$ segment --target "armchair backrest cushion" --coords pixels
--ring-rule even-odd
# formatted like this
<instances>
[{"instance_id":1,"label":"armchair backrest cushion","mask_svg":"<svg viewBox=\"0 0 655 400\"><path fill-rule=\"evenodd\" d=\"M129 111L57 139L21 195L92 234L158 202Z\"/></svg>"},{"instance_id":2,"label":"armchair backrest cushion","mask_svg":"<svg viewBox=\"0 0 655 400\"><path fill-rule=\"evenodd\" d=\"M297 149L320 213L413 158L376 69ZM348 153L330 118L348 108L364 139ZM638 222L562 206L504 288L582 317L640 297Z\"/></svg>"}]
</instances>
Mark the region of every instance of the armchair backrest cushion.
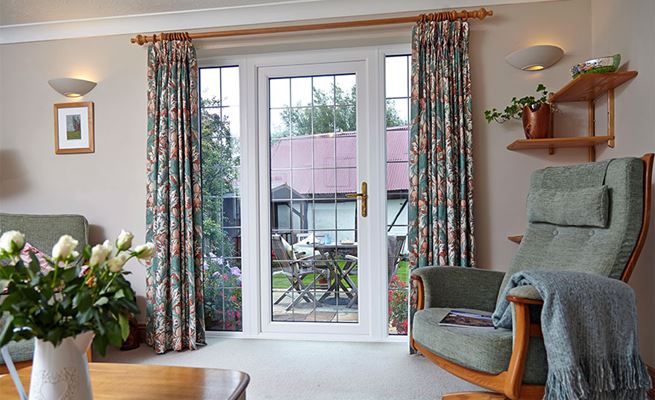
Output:
<instances>
[{"instance_id":1,"label":"armchair backrest cushion","mask_svg":"<svg viewBox=\"0 0 655 400\"><path fill-rule=\"evenodd\" d=\"M531 179L529 196L542 190L577 191L587 188L596 188L600 195L606 185L609 204L607 223L604 227L594 226L564 225L546 222L529 221L528 226L517 252L501 286L501 292L513 273L524 270L545 269L578 271L592 273L613 278L620 279L638 239L641 230L643 209L644 187L643 177L644 163L640 158L620 158L599 162L569 166L545 168L534 172ZM527 210L529 215L535 210ZM528 207L537 207L534 203Z\"/></svg>"},{"instance_id":2,"label":"armchair backrest cushion","mask_svg":"<svg viewBox=\"0 0 655 400\"><path fill-rule=\"evenodd\" d=\"M88 223L85 217L78 215L44 215L14 214L0 213L0 232L4 232L10 230L18 230L25 234L27 242L50 256L54 245L61 235L68 234L80 242L76 248L80 252L88 242Z\"/></svg>"},{"instance_id":3,"label":"armchair backrest cushion","mask_svg":"<svg viewBox=\"0 0 655 400\"><path fill-rule=\"evenodd\" d=\"M528 195L528 222L544 222L556 225L602 227L607 227L609 212L609 191L606 185L593 187L571 190L541 189L533 191Z\"/></svg>"}]
</instances>

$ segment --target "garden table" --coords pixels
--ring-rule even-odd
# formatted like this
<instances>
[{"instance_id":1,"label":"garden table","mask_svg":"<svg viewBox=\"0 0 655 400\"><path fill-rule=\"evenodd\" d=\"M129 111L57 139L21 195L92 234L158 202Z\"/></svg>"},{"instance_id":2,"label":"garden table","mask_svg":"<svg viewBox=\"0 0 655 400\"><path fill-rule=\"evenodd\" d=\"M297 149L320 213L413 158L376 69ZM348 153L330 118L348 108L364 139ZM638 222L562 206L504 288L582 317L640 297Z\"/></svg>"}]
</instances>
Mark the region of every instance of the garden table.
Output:
<instances>
[{"instance_id":1,"label":"garden table","mask_svg":"<svg viewBox=\"0 0 655 400\"><path fill-rule=\"evenodd\" d=\"M328 268L333 277L329 283L328 288L318 302L324 301L333 292L336 299L338 301L340 287L350 300L347 307L352 307L357 298L357 286L350 276L352 272L358 265L357 257L358 247L358 243L352 242L349 243L315 244L315 249L321 253L325 260Z\"/></svg>"}]
</instances>

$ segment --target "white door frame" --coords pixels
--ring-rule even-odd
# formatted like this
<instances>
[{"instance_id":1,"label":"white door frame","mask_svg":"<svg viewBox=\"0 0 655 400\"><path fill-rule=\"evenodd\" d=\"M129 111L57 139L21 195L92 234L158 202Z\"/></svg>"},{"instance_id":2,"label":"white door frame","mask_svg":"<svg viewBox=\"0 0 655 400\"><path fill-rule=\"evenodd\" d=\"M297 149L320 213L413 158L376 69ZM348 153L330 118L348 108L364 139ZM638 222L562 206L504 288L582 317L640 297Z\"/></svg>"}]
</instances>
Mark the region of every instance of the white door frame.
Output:
<instances>
[{"instance_id":1,"label":"white door frame","mask_svg":"<svg viewBox=\"0 0 655 400\"><path fill-rule=\"evenodd\" d=\"M406 54L410 52L409 44L359 48L297 52L237 57L213 57L200 60L202 67L236 65L240 67L241 147L242 275L243 279L242 298L243 332L208 332L208 336L274 339L290 339L344 341L407 341L407 336L390 336L387 331L387 309L386 252L378 249L386 249L386 172L386 155L384 73L385 55ZM270 274L263 273L265 263L270 264L270 250L269 185L268 140L260 140L260 128L268 129L267 122L259 119L260 70L273 71L273 67L298 66L324 63L352 63L361 64L363 81L357 80L358 93L362 93L358 107L366 106L366 122L358 116L358 141L366 142L366 157L358 153L361 171L367 171L369 190L369 216L364 226L360 226L360 253L367 246L371 268L360 268L360 281L365 278L369 288L368 293L360 292L360 322L356 324L315 324L336 326L328 329L300 328L301 323L270 323ZM266 160L259 159L265 148ZM265 183L259 181L262 176L267 178ZM362 313L367 307L369 316Z\"/></svg>"},{"instance_id":2,"label":"white door frame","mask_svg":"<svg viewBox=\"0 0 655 400\"><path fill-rule=\"evenodd\" d=\"M329 323L272 321L271 271L270 222L270 187L269 102L269 79L274 78L302 76L333 75L355 73L356 77L357 109L356 127L357 133L357 168L358 182L370 180L371 171L366 161L368 157L365 150L369 144L369 119L367 65L366 61L346 61L312 64L291 64L283 66L258 67L258 115L259 125L258 136L260 147L258 159L260 160L260 236L261 304L261 332L266 333L284 333L290 335L300 334L304 337L310 334L349 335L370 335L371 317L371 264L370 222L372 218L364 218L357 212L359 234L358 239L359 268L358 293L358 311L359 317L357 323ZM375 216L375 211L371 209L371 214Z\"/></svg>"}]
</instances>

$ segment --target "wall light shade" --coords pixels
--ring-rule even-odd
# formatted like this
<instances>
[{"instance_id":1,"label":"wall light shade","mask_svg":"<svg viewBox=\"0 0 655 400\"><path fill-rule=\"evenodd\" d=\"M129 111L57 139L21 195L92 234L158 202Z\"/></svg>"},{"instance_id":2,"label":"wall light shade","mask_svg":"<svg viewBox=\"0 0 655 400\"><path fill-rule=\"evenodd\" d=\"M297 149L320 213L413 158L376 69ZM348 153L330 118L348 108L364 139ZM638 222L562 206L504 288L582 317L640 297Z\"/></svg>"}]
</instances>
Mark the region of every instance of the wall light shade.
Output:
<instances>
[{"instance_id":1,"label":"wall light shade","mask_svg":"<svg viewBox=\"0 0 655 400\"><path fill-rule=\"evenodd\" d=\"M97 84L96 82L89 81L81 79L67 78L58 78L56 79L52 79L48 81L49 85L56 91L61 94L67 97L79 97L83 96L92 90Z\"/></svg>"},{"instance_id":2,"label":"wall light shade","mask_svg":"<svg viewBox=\"0 0 655 400\"><path fill-rule=\"evenodd\" d=\"M542 70L551 66L561 59L565 52L560 47L552 45L535 45L514 51L505 57L506 61L511 65L519 69L529 71L535 71Z\"/></svg>"}]
</instances>

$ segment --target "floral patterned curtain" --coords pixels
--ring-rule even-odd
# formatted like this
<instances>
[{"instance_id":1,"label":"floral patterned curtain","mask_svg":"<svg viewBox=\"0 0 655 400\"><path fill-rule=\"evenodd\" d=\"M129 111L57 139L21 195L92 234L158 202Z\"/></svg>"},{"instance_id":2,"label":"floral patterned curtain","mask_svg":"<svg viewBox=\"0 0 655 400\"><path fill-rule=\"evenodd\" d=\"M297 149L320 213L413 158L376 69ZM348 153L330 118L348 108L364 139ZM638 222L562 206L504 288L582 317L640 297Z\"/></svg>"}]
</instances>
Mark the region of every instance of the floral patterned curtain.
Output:
<instances>
[{"instance_id":1,"label":"floral patterned curtain","mask_svg":"<svg viewBox=\"0 0 655 400\"><path fill-rule=\"evenodd\" d=\"M158 353L175 350L195 349L197 345L205 343L203 304L201 169L200 156L200 143L198 131L198 69L195 50L190 40L174 37L182 40L167 40L157 41L149 47L147 76L148 80L147 187L147 203L146 208L147 240L156 244L156 255L147 268L146 292L147 302L147 321L146 342Z\"/></svg>"},{"instance_id":2,"label":"floral patterned curtain","mask_svg":"<svg viewBox=\"0 0 655 400\"><path fill-rule=\"evenodd\" d=\"M475 262L474 254L472 133L469 55L469 25L465 20L439 21L439 14L423 17L413 29L412 52L412 74L410 152L409 230L408 235L410 268L427 266L473 266Z\"/></svg>"}]
</instances>

